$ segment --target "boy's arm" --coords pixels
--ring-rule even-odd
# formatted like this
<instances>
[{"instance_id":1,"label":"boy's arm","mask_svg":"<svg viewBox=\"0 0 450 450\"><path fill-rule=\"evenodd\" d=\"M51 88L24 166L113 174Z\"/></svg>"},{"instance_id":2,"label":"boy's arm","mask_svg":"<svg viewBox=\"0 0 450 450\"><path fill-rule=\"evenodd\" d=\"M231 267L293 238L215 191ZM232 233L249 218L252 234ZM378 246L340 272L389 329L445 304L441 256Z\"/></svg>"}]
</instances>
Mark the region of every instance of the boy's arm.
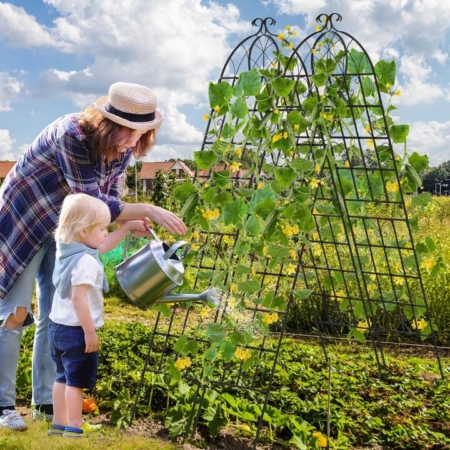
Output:
<instances>
[{"instance_id":1,"label":"boy's arm","mask_svg":"<svg viewBox=\"0 0 450 450\"><path fill-rule=\"evenodd\" d=\"M85 352L88 353L94 352L99 350L99 342L94 323L92 319L87 299L87 291L92 286L86 284L72 286L72 300L76 315L84 331L86 347Z\"/></svg>"},{"instance_id":2,"label":"boy's arm","mask_svg":"<svg viewBox=\"0 0 450 450\"><path fill-rule=\"evenodd\" d=\"M99 248L99 254L106 253L117 247L130 231L136 231L147 232L147 229L143 220L133 220L125 222L117 229L108 235L103 241Z\"/></svg>"}]
</instances>

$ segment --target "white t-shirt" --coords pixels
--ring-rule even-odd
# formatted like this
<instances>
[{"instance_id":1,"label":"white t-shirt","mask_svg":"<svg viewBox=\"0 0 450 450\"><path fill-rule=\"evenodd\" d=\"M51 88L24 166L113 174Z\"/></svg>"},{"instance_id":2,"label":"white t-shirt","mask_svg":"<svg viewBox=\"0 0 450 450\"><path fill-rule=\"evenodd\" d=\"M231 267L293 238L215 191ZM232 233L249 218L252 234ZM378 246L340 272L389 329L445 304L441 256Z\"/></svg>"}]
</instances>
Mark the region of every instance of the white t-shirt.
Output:
<instances>
[{"instance_id":1,"label":"white t-shirt","mask_svg":"<svg viewBox=\"0 0 450 450\"><path fill-rule=\"evenodd\" d=\"M103 277L104 272L103 268L95 258L89 254L85 254L80 259L74 268L71 275L71 286L86 284L91 286L87 292L87 299L92 319L96 328L102 326L104 322L102 317L103 307ZM76 314L71 297L72 291L72 286L67 297L63 299L55 290L50 318L53 322L68 326L79 326L81 325Z\"/></svg>"}]
</instances>

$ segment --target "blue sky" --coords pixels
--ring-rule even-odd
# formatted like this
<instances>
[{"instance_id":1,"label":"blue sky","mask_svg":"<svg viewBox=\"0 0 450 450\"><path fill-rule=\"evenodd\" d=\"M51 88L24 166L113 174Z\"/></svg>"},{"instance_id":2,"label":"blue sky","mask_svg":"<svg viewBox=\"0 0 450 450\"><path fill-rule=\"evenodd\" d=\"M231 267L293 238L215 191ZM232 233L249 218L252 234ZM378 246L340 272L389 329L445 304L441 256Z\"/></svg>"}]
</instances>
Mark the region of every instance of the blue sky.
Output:
<instances>
[{"instance_id":1,"label":"blue sky","mask_svg":"<svg viewBox=\"0 0 450 450\"><path fill-rule=\"evenodd\" d=\"M164 160L171 157L192 158L192 152L200 148L205 127L202 117L208 110L206 95L209 81L215 81L232 49L243 39L257 31L250 23L256 18L273 17L277 22L270 30L277 34L288 24L296 29L299 41L314 31L316 17L322 13L340 13L343 19L338 28L353 35L369 53L373 61L395 59L398 67L398 87L403 94L396 101L396 118L398 123L407 123L412 126L407 149L428 155L432 166L449 160L450 113L449 58L450 30L450 3L438 0L262 0L206 1L202 0L15 0L0 3L0 133L0 160L15 160L22 154L42 128L61 115L80 110L99 97L106 94L110 84L116 81L126 81L146 84L154 89L166 118L158 137L158 145L145 160Z\"/></svg>"}]
</instances>

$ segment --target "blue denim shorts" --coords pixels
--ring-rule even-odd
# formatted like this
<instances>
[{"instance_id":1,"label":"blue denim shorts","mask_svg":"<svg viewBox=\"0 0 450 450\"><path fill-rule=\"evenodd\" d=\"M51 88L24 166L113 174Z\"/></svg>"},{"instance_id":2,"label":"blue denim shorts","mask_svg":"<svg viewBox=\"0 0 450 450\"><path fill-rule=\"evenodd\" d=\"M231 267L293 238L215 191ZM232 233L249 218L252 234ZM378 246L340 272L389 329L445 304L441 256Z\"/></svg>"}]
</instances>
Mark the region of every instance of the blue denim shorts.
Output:
<instances>
[{"instance_id":1,"label":"blue denim shorts","mask_svg":"<svg viewBox=\"0 0 450 450\"><path fill-rule=\"evenodd\" d=\"M52 357L56 364L57 369L56 382L60 383L64 383L69 386L88 389L94 389L96 381L98 362L98 352L89 353L85 353L85 341L83 328L80 326L67 326L51 322L49 323L49 337L51 353Z\"/></svg>"}]
</instances>

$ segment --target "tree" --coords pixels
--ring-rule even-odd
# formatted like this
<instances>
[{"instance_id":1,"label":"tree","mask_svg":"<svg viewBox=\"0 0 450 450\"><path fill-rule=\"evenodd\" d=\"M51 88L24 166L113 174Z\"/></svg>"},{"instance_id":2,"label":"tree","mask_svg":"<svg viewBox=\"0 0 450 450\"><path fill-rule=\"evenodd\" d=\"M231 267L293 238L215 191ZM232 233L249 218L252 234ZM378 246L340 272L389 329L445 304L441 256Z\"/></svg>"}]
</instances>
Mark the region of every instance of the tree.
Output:
<instances>
[{"instance_id":1,"label":"tree","mask_svg":"<svg viewBox=\"0 0 450 450\"><path fill-rule=\"evenodd\" d=\"M450 178L450 161L447 161L437 167L432 168L425 173L422 177L422 182L423 190L432 193L436 193L436 184L441 183L445 180Z\"/></svg>"},{"instance_id":2,"label":"tree","mask_svg":"<svg viewBox=\"0 0 450 450\"><path fill-rule=\"evenodd\" d=\"M125 184L130 191L136 193L136 184L137 184L137 188L138 194L142 194L143 185L143 181L138 176L137 183L136 182L136 168L137 170L137 174L139 174L142 169L143 163L142 161L136 161L134 166L129 165L126 170Z\"/></svg>"},{"instance_id":3,"label":"tree","mask_svg":"<svg viewBox=\"0 0 450 450\"><path fill-rule=\"evenodd\" d=\"M151 201L154 205L166 208L168 201L168 199L171 193L171 190L169 186L169 176L165 173L159 169L156 174L153 185L152 190L151 197Z\"/></svg>"}]
</instances>

